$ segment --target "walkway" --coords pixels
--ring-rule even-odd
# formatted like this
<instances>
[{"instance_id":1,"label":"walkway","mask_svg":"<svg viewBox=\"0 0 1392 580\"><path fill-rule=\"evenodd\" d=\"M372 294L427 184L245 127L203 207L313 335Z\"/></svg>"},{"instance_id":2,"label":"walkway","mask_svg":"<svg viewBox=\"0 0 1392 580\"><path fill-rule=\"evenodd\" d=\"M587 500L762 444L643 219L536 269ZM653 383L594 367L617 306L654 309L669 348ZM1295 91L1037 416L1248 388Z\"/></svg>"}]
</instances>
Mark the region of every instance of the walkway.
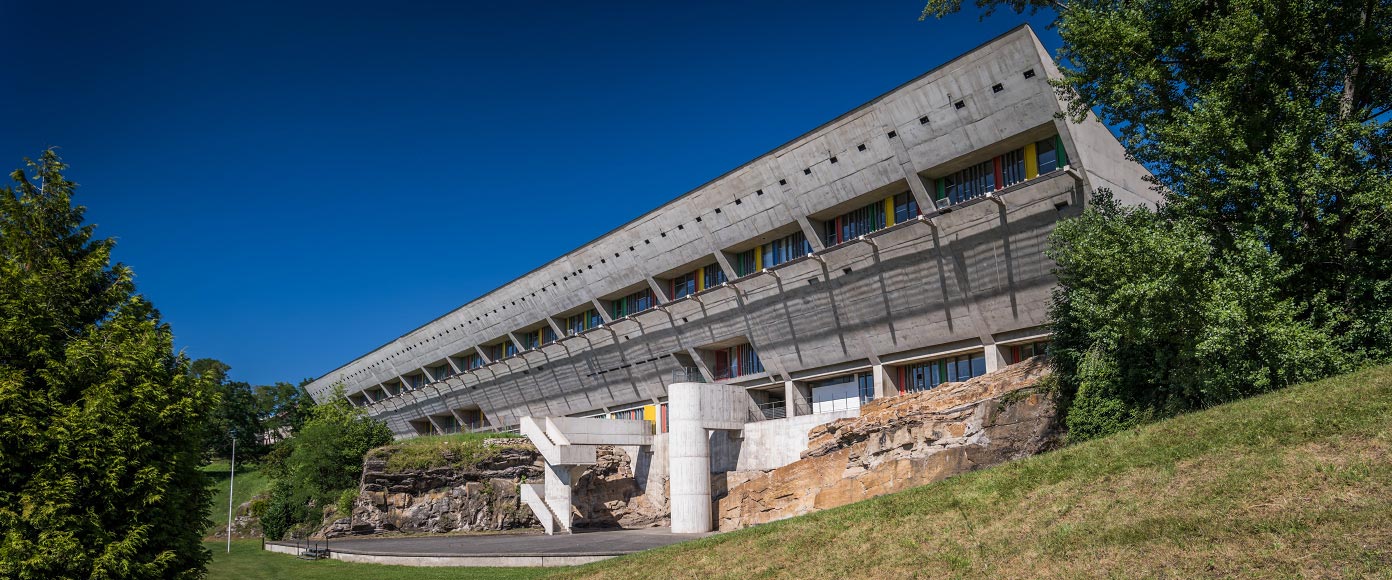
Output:
<instances>
[{"instance_id":1,"label":"walkway","mask_svg":"<svg viewBox=\"0 0 1392 580\"><path fill-rule=\"evenodd\" d=\"M381 538L350 538L330 540L327 544L332 558L346 561L417 566L561 566L587 563L703 537L711 534L672 534L669 528L647 528L631 530L578 530L568 535L518 534L466 535ZM287 553L299 553L292 542L266 542L266 550Z\"/></svg>"}]
</instances>

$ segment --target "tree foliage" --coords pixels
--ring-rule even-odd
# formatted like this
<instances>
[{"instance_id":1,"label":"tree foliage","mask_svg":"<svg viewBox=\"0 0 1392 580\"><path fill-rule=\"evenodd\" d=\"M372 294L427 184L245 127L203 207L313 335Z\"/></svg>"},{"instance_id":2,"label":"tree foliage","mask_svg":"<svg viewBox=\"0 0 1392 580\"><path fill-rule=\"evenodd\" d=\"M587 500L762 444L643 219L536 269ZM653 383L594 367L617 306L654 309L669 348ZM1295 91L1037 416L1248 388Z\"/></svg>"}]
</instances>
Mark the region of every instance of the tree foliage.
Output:
<instances>
[{"instance_id":1,"label":"tree foliage","mask_svg":"<svg viewBox=\"0 0 1392 580\"><path fill-rule=\"evenodd\" d=\"M368 451L393 441L391 431L384 423L367 417L363 411L347 401L340 385L329 400L314 407L310 417L294 438L281 443L278 450L272 453L267 469L274 479L266 513L261 519L263 531L272 539L279 539L295 525L316 523L320 508L335 504L345 491L358 488L364 457Z\"/></svg>"},{"instance_id":2,"label":"tree foliage","mask_svg":"<svg viewBox=\"0 0 1392 580\"><path fill-rule=\"evenodd\" d=\"M216 396L187 372L188 361L174 354L171 331L150 303L135 293L130 269L110 262L112 240L95 238L93 225L83 225L84 207L71 205L75 185L64 178L62 161L51 149L10 176L15 183L0 190L0 578L199 578L209 555L201 546L201 532L207 525L210 493L200 467L205 423L204 410L215 404Z\"/></svg>"},{"instance_id":3,"label":"tree foliage","mask_svg":"<svg viewBox=\"0 0 1392 580\"><path fill-rule=\"evenodd\" d=\"M1059 53L1061 78L1052 80L1074 121L1093 113L1118 131L1129 153L1152 171L1165 202L1157 216L1104 209L1061 231L1055 242L1062 289L1055 308L1057 330L1072 340L1090 337L1092 344L1069 344L1060 365L1084 405L1102 390L1087 390L1099 381L1122 390L1105 405L1076 409L1077 413L1117 416L1122 425L1162 409L1171 412L1282 384L1297 373L1328 372L1342 364L1392 359L1392 61L1392 0L1338 0L1108 1L976 0L977 6L1025 11L1054 10L1063 45ZM1332 349L1315 348L1308 356L1277 362L1313 336L1326 336ZM1124 350L1163 339L1178 346L1157 350L1152 361ZM923 14L941 16L960 9L961 0L930 0ZM1160 303L1127 302L1136 312L1093 302L1131 299L1148 294ZM1140 228L1127 243L1140 243L1145 250L1124 251L1122 225ZM1305 364L1305 369L1280 371L1277 364ZM1158 334L1140 342L1123 342L1151 332ZM1120 317L1105 320L1094 316L1106 312Z\"/></svg>"}]
</instances>

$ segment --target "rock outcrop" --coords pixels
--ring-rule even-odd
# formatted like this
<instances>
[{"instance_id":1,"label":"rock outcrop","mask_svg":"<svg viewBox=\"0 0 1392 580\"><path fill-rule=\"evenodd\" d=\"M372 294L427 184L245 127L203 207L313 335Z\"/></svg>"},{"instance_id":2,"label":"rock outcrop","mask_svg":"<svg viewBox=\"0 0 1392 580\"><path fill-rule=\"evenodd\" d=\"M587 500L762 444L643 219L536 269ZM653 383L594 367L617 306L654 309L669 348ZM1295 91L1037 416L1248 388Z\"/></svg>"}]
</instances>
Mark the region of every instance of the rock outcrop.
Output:
<instances>
[{"instance_id":1,"label":"rock outcrop","mask_svg":"<svg viewBox=\"0 0 1392 580\"><path fill-rule=\"evenodd\" d=\"M498 530L538 526L535 516L521 503L519 485L525 480L538 481L542 476L540 456L530 444L517 444L513 441L500 447L495 454L477 464L465 467L440 467L421 470L387 471L387 459L370 456L365 461L361 488L351 518L336 519L323 533L329 537L397 531L411 533Z\"/></svg>"},{"instance_id":2,"label":"rock outcrop","mask_svg":"<svg viewBox=\"0 0 1392 580\"><path fill-rule=\"evenodd\" d=\"M809 445L799 461L768 472L730 473L728 492L717 500L718 526L722 532L847 504L936 481L955 475L1042 452L1055 446L1061 437L1054 394L1038 383L1050 373L1046 361L1037 358L964 382L946 384L925 392L875 400L863 406L860 415L814 428L808 435Z\"/></svg>"},{"instance_id":3,"label":"rock outcrop","mask_svg":"<svg viewBox=\"0 0 1392 580\"><path fill-rule=\"evenodd\" d=\"M646 482L647 494L634 473L631 456L621 448L601 446L598 451L597 464L585 467L573 481L573 505L577 512L573 527L610 527L633 528L670 525L670 508L667 498L667 480Z\"/></svg>"},{"instance_id":4,"label":"rock outcrop","mask_svg":"<svg viewBox=\"0 0 1392 580\"><path fill-rule=\"evenodd\" d=\"M523 439L485 440L484 445L498 449L491 457L472 466L393 471L387 469L388 457L371 453L365 461L361 487L351 517L330 517L317 537L334 537L392 532L429 533L501 530L541 526L532 513L520 500L520 483L541 481L543 465L539 452ZM630 455L619 448L600 446L597 464L579 470L573 487L576 527L647 527L669 523L664 480L656 483L656 493L647 493L635 476Z\"/></svg>"}]
</instances>

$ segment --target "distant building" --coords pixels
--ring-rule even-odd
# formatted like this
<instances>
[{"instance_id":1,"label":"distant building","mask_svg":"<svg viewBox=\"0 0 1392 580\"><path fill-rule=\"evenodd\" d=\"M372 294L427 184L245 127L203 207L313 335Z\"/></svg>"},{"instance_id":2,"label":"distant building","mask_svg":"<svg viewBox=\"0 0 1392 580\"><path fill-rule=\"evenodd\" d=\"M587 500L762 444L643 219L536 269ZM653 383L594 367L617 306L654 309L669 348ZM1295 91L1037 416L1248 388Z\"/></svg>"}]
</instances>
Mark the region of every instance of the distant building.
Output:
<instances>
[{"instance_id":1,"label":"distant building","mask_svg":"<svg viewBox=\"0 0 1392 580\"><path fill-rule=\"evenodd\" d=\"M1056 66L1028 27L1019 27L610 232L326 374L307 388L321 402L342 381L349 399L389 425L398 436L486 429L516 429L524 417L605 417L649 420L658 435L668 431L667 385L690 381L739 386L764 419L853 414L862 402L976 376L1029 356L1047 340L1046 307L1055 282L1044 246L1058 219L1080 213L1091 190L1108 187L1124 202L1154 204L1142 167L1130 161L1106 127L1093 118L1080 125L1056 118L1062 107L1047 79L1058 77Z\"/></svg>"}]
</instances>

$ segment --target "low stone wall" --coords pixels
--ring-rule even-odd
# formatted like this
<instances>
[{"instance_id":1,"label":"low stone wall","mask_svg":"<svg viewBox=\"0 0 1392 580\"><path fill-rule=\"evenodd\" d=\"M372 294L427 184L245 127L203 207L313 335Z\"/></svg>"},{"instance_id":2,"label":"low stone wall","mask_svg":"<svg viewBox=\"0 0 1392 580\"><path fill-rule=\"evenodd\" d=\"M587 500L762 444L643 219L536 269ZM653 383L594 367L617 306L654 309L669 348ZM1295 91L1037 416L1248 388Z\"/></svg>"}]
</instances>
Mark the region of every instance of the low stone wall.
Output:
<instances>
[{"instance_id":1,"label":"low stone wall","mask_svg":"<svg viewBox=\"0 0 1392 580\"><path fill-rule=\"evenodd\" d=\"M862 407L860 415L813 428L809 433L809 444L800 461L765 472L732 472L726 475L727 492L717 499L718 530L727 531L838 506L930 483L955 475L1042 452L1057 445L1060 435L1055 397L1038 384L1050 371L1043 359L1034 359L966 382L948 384L929 391L873 401Z\"/></svg>"}]
</instances>

